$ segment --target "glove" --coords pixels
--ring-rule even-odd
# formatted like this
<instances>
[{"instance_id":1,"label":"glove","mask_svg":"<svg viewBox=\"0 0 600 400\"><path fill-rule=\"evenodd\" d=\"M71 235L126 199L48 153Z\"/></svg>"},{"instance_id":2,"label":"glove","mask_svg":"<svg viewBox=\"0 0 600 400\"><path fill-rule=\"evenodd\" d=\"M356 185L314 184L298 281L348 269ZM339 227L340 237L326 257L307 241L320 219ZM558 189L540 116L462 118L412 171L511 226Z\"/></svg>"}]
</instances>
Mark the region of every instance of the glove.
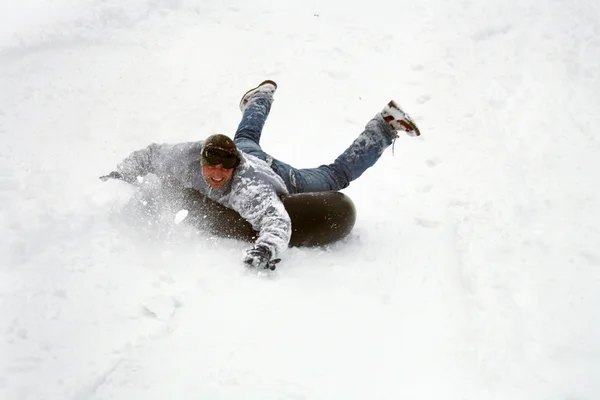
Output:
<instances>
[{"instance_id":1,"label":"glove","mask_svg":"<svg viewBox=\"0 0 600 400\"><path fill-rule=\"evenodd\" d=\"M116 171L112 171L107 175L99 177L102 181L106 181L109 179L116 179L123 180L124 178L122 174Z\"/></svg>"},{"instance_id":2,"label":"glove","mask_svg":"<svg viewBox=\"0 0 600 400\"><path fill-rule=\"evenodd\" d=\"M268 247L264 245L258 244L249 249L244 250L243 262L249 267L252 267L262 269L266 269L275 270L277 264L282 260L280 259L275 259L271 260L272 254Z\"/></svg>"}]
</instances>

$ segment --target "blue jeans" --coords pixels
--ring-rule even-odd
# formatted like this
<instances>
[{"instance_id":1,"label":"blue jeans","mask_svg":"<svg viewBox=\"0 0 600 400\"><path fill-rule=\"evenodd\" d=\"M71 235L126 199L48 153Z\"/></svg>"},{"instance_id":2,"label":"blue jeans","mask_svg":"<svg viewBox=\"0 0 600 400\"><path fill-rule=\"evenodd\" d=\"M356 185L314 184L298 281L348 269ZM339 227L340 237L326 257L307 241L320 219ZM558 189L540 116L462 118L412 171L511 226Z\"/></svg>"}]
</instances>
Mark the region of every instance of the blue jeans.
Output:
<instances>
[{"instance_id":1,"label":"blue jeans","mask_svg":"<svg viewBox=\"0 0 600 400\"><path fill-rule=\"evenodd\" d=\"M262 92L255 95L247 106L235 135L234 140L238 149L245 153L253 155L269 163L271 167L284 181L290 193L295 193L335 191L345 188L362 174L377 161L385 149L391 145L397 134L383 119L379 113L366 125L365 129L354 141L332 164L324 165L315 168L297 169L268 155L261 149L260 142L262 130L271 108L273 98L270 94Z\"/></svg>"}]
</instances>

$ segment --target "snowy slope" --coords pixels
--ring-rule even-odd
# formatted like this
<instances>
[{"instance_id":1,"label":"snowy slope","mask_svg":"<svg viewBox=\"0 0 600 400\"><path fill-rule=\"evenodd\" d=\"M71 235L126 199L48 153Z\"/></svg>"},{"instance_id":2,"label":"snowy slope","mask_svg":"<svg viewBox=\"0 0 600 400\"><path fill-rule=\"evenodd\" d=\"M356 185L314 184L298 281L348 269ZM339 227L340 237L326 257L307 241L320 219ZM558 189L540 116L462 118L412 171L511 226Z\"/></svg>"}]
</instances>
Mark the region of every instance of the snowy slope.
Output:
<instances>
[{"instance_id":1,"label":"snowy slope","mask_svg":"<svg viewBox=\"0 0 600 400\"><path fill-rule=\"evenodd\" d=\"M600 187L598 183L600 107L600 6L594 1L453 1L296 2L189 0L62 0L58 1L27 0L0 6L0 233L0 399L296 399L367 398L390 399L600 399ZM151 143L195 140L216 132L233 134L240 117L237 104L244 91L267 77L279 82L276 101L262 138L265 150L298 167L318 166L335 158L391 97L399 101L419 123L423 138L401 137L376 166L345 190L358 207L356 230L347 239L326 249L289 249L275 274L260 277L240 266L242 243L208 237L183 226L142 226L127 218L127 200L133 191L126 184L96 180L130 152Z\"/></svg>"}]
</instances>

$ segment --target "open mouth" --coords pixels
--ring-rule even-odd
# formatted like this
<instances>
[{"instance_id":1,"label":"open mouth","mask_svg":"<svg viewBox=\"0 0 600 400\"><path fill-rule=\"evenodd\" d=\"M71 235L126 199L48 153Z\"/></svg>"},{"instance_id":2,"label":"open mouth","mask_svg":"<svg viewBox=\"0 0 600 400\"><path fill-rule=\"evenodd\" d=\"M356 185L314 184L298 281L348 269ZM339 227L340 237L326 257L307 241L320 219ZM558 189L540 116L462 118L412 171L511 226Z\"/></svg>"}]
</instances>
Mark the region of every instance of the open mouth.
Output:
<instances>
[{"instance_id":1,"label":"open mouth","mask_svg":"<svg viewBox=\"0 0 600 400\"><path fill-rule=\"evenodd\" d=\"M214 187L219 187L225 183L225 178L223 177L219 178L209 177L208 181L209 181L210 184L214 185Z\"/></svg>"}]
</instances>

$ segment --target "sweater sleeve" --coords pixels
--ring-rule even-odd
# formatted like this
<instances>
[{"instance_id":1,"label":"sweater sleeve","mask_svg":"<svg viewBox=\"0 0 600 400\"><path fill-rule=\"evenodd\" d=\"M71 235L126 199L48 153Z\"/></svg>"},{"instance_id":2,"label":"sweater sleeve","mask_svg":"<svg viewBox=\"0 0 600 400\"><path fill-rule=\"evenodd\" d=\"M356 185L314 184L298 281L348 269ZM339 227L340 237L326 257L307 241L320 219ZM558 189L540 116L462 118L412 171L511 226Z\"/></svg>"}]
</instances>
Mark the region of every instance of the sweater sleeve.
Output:
<instances>
[{"instance_id":1,"label":"sweater sleeve","mask_svg":"<svg viewBox=\"0 0 600 400\"><path fill-rule=\"evenodd\" d=\"M122 175L124 180L130 183L135 183L138 177L150 174L154 174L162 178L171 173L176 169L187 164L190 161L187 159L194 156L199 158L199 150L202 142L190 143L168 144L161 144L153 143L145 148L133 152L120 163L117 166L117 171Z\"/></svg>"},{"instance_id":2,"label":"sweater sleeve","mask_svg":"<svg viewBox=\"0 0 600 400\"><path fill-rule=\"evenodd\" d=\"M282 202L273 188L267 184L255 184L242 186L234 195L232 199L232 208L251 224L254 229L259 232L256 244L261 244L267 246L271 251L273 259L288 247L291 236L291 220Z\"/></svg>"},{"instance_id":3,"label":"sweater sleeve","mask_svg":"<svg viewBox=\"0 0 600 400\"><path fill-rule=\"evenodd\" d=\"M156 169L161 146L153 142L152 144L140 150L135 151L125 158L122 162L117 165L117 171L123 176L123 180L130 183L134 183L139 176L144 176L155 172Z\"/></svg>"}]
</instances>

